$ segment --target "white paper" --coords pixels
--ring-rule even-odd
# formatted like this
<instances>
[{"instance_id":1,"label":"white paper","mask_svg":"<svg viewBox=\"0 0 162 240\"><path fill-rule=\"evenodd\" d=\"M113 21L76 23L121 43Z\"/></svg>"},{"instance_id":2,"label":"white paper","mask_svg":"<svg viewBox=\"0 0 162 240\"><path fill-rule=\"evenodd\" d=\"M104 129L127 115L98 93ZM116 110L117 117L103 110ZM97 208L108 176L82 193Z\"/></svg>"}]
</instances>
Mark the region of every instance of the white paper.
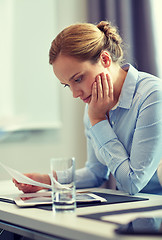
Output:
<instances>
[{"instance_id":1,"label":"white paper","mask_svg":"<svg viewBox=\"0 0 162 240\"><path fill-rule=\"evenodd\" d=\"M42 187L50 189L52 189L52 186L47 184L42 183L35 181L21 173L16 170L13 169L5 165L0 162L0 165L14 178L17 182L30 185ZM62 185L57 181L53 177L53 180L57 188L62 189L70 189Z\"/></svg>"}]
</instances>

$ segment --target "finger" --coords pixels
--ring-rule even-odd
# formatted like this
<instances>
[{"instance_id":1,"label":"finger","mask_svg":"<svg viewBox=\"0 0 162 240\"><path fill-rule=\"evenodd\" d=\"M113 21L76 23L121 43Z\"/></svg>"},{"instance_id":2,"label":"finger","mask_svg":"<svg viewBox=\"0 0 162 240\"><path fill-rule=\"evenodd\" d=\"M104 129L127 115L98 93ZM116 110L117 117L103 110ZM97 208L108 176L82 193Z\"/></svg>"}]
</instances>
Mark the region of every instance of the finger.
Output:
<instances>
[{"instance_id":1,"label":"finger","mask_svg":"<svg viewBox=\"0 0 162 240\"><path fill-rule=\"evenodd\" d=\"M106 73L107 83L108 81L109 92L109 96L112 101L114 97L113 92L113 84L109 75L107 74Z\"/></svg>"},{"instance_id":2,"label":"finger","mask_svg":"<svg viewBox=\"0 0 162 240\"><path fill-rule=\"evenodd\" d=\"M13 178L12 180L14 184L15 184L19 183Z\"/></svg>"},{"instance_id":3,"label":"finger","mask_svg":"<svg viewBox=\"0 0 162 240\"><path fill-rule=\"evenodd\" d=\"M25 184L18 183L17 185L16 183L16 187L20 190L22 190L22 189L26 188Z\"/></svg>"},{"instance_id":4,"label":"finger","mask_svg":"<svg viewBox=\"0 0 162 240\"><path fill-rule=\"evenodd\" d=\"M104 98L107 98L109 95L109 85L108 84L107 77L103 72L101 75L102 81L103 95Z\"/></svg>"},{"instance_id":5,"label":"finger","mask_svg":"<svg viewBox=\"0 0 162 240\"><path fill-rule=\"evenodd\" d=\"M91 101L94 102L98 101L97 100L97 84L98 83L94 82L92 88L92 97Z\"/></svg>"},{"instance_id":6,"label":"finger","mask_svg":"<svg viewBox=\"0 0 162 240\"><path fill-rule=\"evenodd\" d=\"M22 185L21 184L15 180L13 180L13 182L17 188L18 187Z\"/></svg>"},{"instance_id":7,"label":"finger","mask_svg":"<svg viewBox=\"0 0 162 240\"><path fill-rule=\"evenodd\" d=\"M97 77L97 98L99 101L103 99L103 89L102 84L101 77L99 74Z\"/></svg>"}]
</instances>

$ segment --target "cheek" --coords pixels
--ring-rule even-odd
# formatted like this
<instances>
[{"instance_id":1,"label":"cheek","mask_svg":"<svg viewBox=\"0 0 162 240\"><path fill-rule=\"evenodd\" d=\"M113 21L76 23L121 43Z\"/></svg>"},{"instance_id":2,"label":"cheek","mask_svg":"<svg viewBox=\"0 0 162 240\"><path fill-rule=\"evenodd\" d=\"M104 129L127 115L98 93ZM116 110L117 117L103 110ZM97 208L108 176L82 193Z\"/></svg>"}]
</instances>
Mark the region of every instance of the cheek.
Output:
<instances>
[{"instance_id":1,"label":"cheek","mask_svg":"<svg viewBox=\"0 0 162 240\"><path fill-rule=\"evenodd\" d=\"M94 78L93 81L87 81L84 86L84 91L88 93L89 94L91 94L92 90L93 82L94 84Z\"/></svg>"},{"instance_id":2,"label":"cheek","mask_svg":"<svg viewBox=\"0 0 162 240\"><path fill-rule=\"evenodd\" d=\"M92 87L94 83L96 80L96 75L93 75L89 76L89 77L86 82L86 86L87 90L92 91Z\"/></svg>"}]
</instances>

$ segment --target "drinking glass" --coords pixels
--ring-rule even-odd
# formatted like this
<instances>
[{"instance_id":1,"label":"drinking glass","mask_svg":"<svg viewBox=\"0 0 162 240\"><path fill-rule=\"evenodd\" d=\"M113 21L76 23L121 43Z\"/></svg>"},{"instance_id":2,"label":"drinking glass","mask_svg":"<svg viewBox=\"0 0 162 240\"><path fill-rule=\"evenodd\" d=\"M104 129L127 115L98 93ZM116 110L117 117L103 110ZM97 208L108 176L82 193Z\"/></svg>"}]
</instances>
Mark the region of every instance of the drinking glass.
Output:
<instances>
[{"instance_id":1,"label":"drinking glass","mask_svg":"<svg viewBox=\"0 0 162 240\"><path fill-rule=\"evenodd\" d=\"M75 158L71 157L73 158L55 158L51 159L50 165L51 167L51 173L52 193L52 202L53 206L52 207L54 212L74 212L76 208L76 198L75 177Z\"/></svg>"}]
</instances>

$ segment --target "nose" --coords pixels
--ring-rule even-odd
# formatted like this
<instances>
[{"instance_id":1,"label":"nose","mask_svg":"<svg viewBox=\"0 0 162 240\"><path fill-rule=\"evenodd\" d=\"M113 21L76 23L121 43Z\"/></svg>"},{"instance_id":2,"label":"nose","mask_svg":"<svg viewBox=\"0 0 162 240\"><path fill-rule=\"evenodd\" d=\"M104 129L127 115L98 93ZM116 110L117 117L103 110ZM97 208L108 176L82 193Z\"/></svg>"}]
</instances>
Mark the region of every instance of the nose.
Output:
<instances>
[{"instance_id":1,"label":"nose","mask_svg":"<svg viewBox=\"0 0 162 240\"><path fill-rule=\"evenodd\" d=\"M73 98L76 98L81 97L82 93L82 90L81 89L71 88L72 94L73 94Z\"/></svg>"},{"instance_id":2,"label":"nose","mask_svg":"<svg viewBox=\"0 0 162 240\"><path fill-rule=\"evenodd\" d=\"M73 93L73 98L77 98L81 96L81 91L75 91L71 92Z\"/></svg>"}]
</instances>

